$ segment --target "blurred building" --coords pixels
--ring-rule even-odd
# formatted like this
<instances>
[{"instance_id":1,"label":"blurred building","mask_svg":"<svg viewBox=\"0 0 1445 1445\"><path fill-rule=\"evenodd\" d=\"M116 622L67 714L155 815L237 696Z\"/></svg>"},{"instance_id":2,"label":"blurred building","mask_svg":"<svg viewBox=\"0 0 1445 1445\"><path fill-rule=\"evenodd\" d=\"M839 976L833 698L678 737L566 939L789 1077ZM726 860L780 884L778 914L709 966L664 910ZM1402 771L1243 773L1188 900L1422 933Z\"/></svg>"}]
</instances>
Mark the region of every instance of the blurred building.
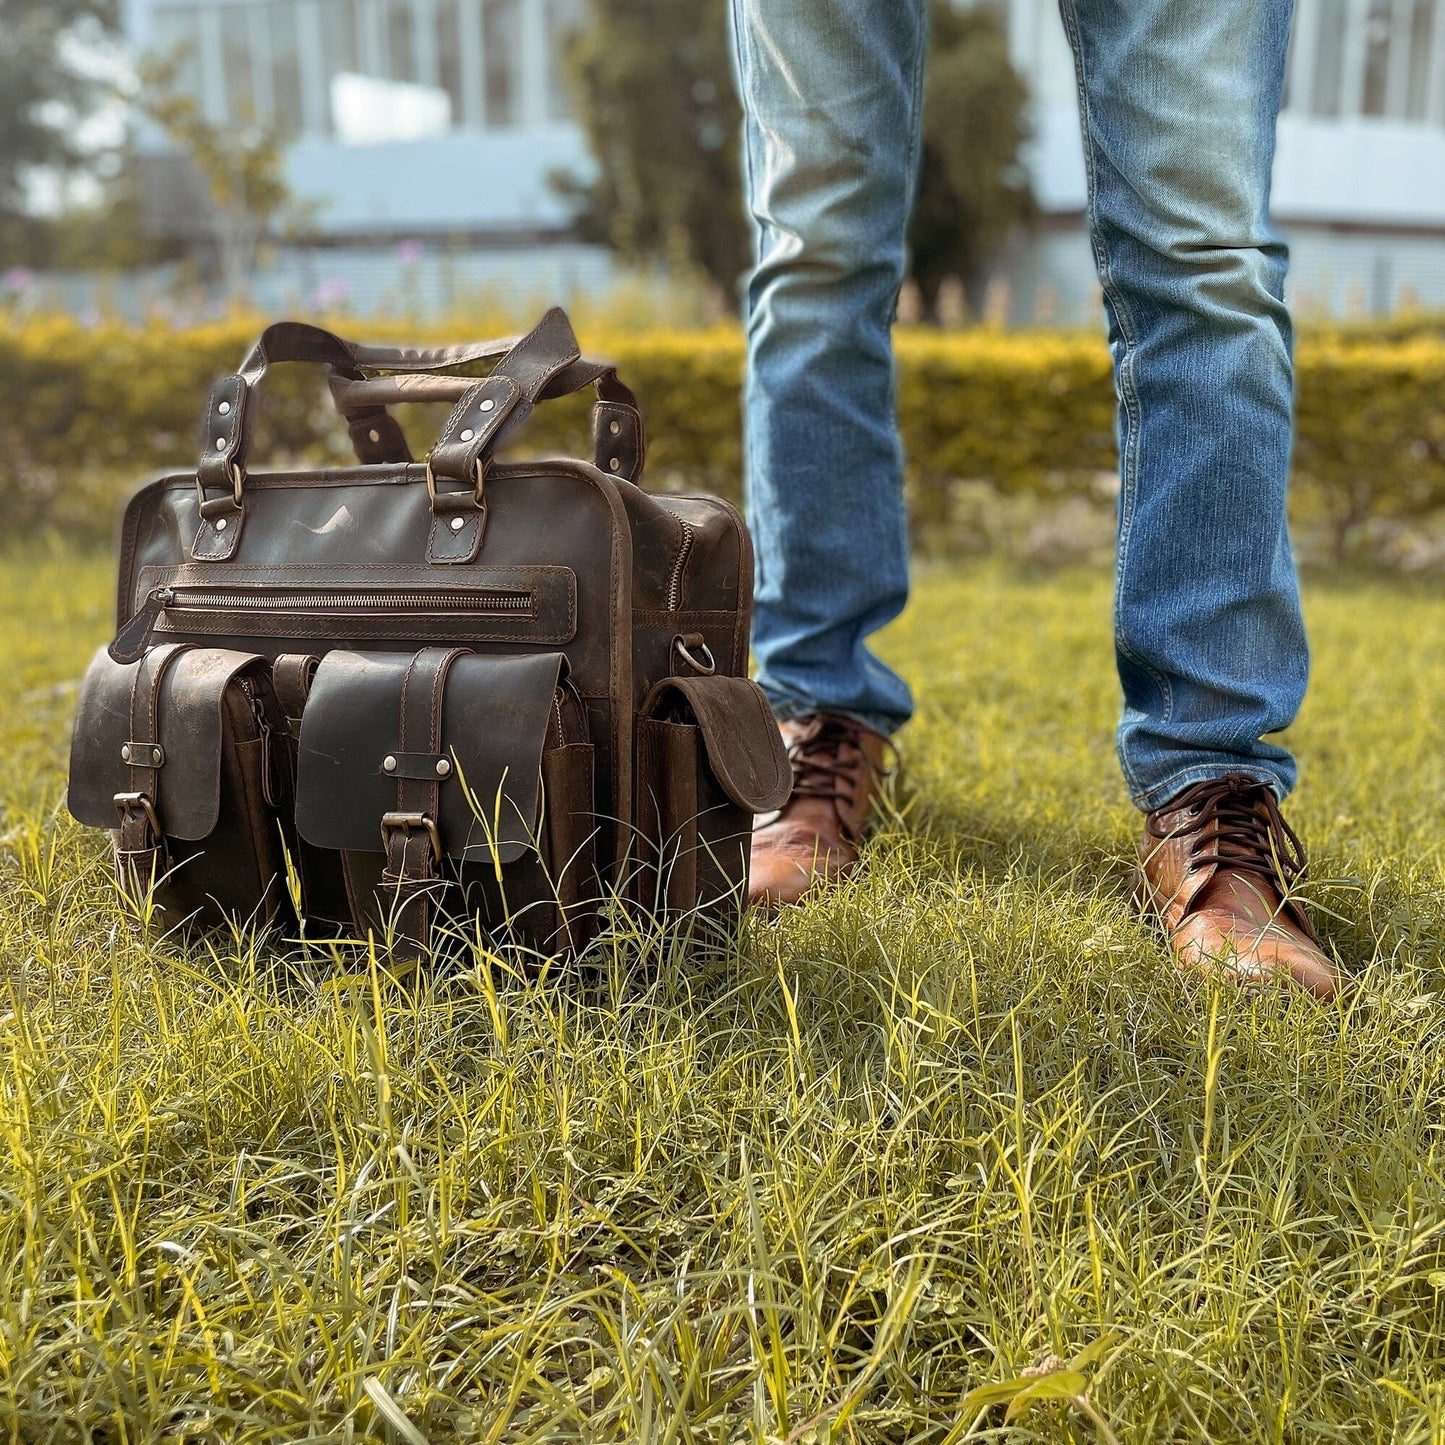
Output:
<instances>
[{"instance_id":1,"label":"blurred building","mask_svg":"<svg viewBox=\"0 0 1445 1445\"><path fill-rule=\"evenodd\" d=\"M611 260L602 249L567 242L568 211L549 181L552 172L586 173L590 164L585 138L572 120L560 64L566 33L578 22L579 0L124 0L125 33L133 49L181 56L180 79L211 121L272 126L293 137L286 160L291 187L309 206L316 245L285 249L257 281L257 300L296 298L369 310L386 303L439 311L475 289L563 292L603 283ZM208 234L207 200L186 163L154 136L142 138L143 202L147 224L158 233L203 241Z\"/></svg>"},{"instance_id":2,"label":"blurred building","mask_svg":"<svg viewBox=\"0 0 1445 1445\"><path fill-rule=\"evenodd\" d=\"M560 62L566 32L579 20L580 0L125 0L127 37L136 48L184 54L183 79L214 121L278 125L296 137L287 157L292 187L315 204L315 228L325 254L288 257L309 285L340 287L338 297L363 308L395 278L400 245L421 306L445 304L439 287L554 269L587 285L608 273L605 254L566 242L567 211L547 179L555 171L587 171L586 141L571 117ZM1315 310L1377 312L1413 302L1445 306L1445 0L1298 0L1275 182L1276 220L1293 245L1295 300ZM1002 289L1014 318L1073 321L1098 315L1091 257L1082 235L1085 193L1072 64L1054 0L1007 0L1011 47L1035 99L1035 137L1029 157L1043 217L1036 237L1010 257ZM152 143L146 162L148 218L157 229L199 237L205 231L205 205L184 165Z\"/></svg>"},{"instance_id":3,"label":"blurred building","mask_svg":"<svg viewBox=\"0 0 1445 1445\"><path fill-rule=\"evenodd\" d=\"M442 232L487 239L554 234L567 216L545 181L549 169L586 166L586 147L570 115L559 63L565 34L576 22L576 0L127 0L126 33L134 48L182 56L181 82L198 96L208 120L238 124L259 122L294 136L289 165L295 190L318 201L321 233L333 238L382 239ZM184 226L184 212L178 208L160 219Z\"/></svg>"}]
</instances>

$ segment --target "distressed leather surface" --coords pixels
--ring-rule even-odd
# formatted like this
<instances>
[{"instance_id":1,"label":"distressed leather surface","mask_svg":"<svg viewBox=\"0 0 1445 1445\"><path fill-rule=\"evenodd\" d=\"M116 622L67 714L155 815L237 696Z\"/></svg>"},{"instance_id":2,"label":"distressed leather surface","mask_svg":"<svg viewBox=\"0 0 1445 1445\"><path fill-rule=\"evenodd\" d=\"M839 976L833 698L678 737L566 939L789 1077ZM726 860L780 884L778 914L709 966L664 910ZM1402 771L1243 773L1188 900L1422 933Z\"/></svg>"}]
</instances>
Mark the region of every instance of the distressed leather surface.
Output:
<instances>
[{"instance_id":1,"label":"distressed leather surface","mask_svg":"<svg viewBox=\"0 0 1445 1445\"><path fill-rule=\"evenodd\" d=\"M672 677L659 682L643 705L644 716L664 720L679 698L687 704L677 720L686 720L688 709L699 728L711 770L727 796L751 813L764 813L781 807L787 800L792 786L792 775L777 723L761 689L748 678L719 676L705 677Z\"/></svg>"},{"instance_id":2,"label":"distressed leather surface","mask_svg":"<svg viewBox=\"0 0 1445 1445\"><path fill-rule=\"evenodd\" d=\"M148 772L146 792L152 797L167 835L186 840L201 840L215 831L220 811L224 693L235 678L264 662L255 653L196 647L180 653L164 671L156 701L155 725L164 763ZM113 828L116 824L115 794L131 791L132 769L120 751L132 738L132 692L141 663L115 664L101 648L93 660L82 682L72 740L68 807L77 820L89 826Z\"/></svg>"},{"instance_id":3,"label":"distressed leather surface","mask_svg":"<svg viewBox=\"0 0 1445 1445\"><path fill-rule=\"evenodd\" d=\"M542 755L565 660L561 653L538 653L510 658L467 653L453 661L445 679L440 720L441 754L453 762L453 772L438 784L437 824L445 854L456 862L486 862L494 857L503 864L517 860L532 847L540 819L540 774ZM412 659L404 654L332 651L318 668L303 721L298 760L297 825L303 839L320 848L380 853L382 816L398 808L398 777L383 770L383 758L402 754L403 696Z\"/></svg>"},{"instance_id":4,"label":"distressed leather surface","mask_svg":"<svg viewBox=\"0 0 1445 1445\"><path fill-rule=\"evenodd\" d=\"M481 553L474 564L429 569L425 559L432 517L421 465L250 476L247 485L248 526L234 562L191 564L186 552L198 518L193 477L166 477L138 493L127 510L122 536L120 621L140 609L155 579L183 571L186 585L253 585L261 582L366 578L376 588L406 587L429 575L435 587L486 589L509 570L558 567L571 574L565 600L575 597L575 625L549 603L534 620L486 627L496 639L477 648L558 647L558 631L571 631L565 649L571 678L588 705L591 739L598 749L599 813L625 820L631 810L631 718L641 691L670 666L666 651L679 620L639 663L657 671L634 678L634 629L630 603L633 547L619 492L629 484L611 482L586 465L562 460L492 470L487 483L489 522ZM165 618L165 640L244 648L272 656L288 652L325 652L344 633L349 646L411 652L428 643L455 640L478 645L465 618L390 627L380 637L299 616L290 631L260 617L235 616L223 625L195 618L193 627ZM746 649L747 605L709 635L718 658ZM714 561L694 547L694 564L705 568ZM728 569L743 575L730 557Z\"/></svg>"},{"instance_id":5,"label":"distressed leather surface","mask_svg":"<svg viewBox=\"0 0 1445 1445\"><path fill-rule=\"evenodd\" d=\"M702 638L722 677L745 674L752 601L752 549L738 510L715 498L648 493L636 484L644 449L637 401L606 364L579 358L557 371L555 355L529 376L538 403L590 384L598 391L593 440L597 464L563 458L486 465L484 528L465 482L433 476L448 511L434 509L423 462L410 462L398 431L381 423L390 401L408 400L443 381L449 399L475 387L475 377L409 380L376 372L428 372L500 356L518 345L513 337L449 347L359 346L302 322L275 325L215 395L200 497L195 472L162 477L133 496L123 524L117 605L119 622L142 610L159 583L242 588L342 579L362 585L485 589L501 575L533 568L544 580L536 615L483 623L438 612L383 623L370 635L365 621L298 615L291 624L237 610L183 616L160 609L153 642L184 642L275 656L353 648L405 657L428 645L465 645L479 656L501 661L526 652L564 653L592 746L596 858L605 877L617 879L633 834L636 725L652 687L676 671L675 640L683 634ZM259 472L249 470L250 395L270 363L285 359L327 364L344 383L346 415L373 424L360 437L372 466ZM720 724L709 729L708 756L735 795L763 802L773 798L771 764L753 773ZM242 506L231 497L231 462L243 464ZM380 830L369 825L363 848L379 856ZM760 711L759 699L747 694L748 718ZM765 761L775 744L757 737ZM447 558L436 552L440 521ZM752 735L752 721L730 725Z\"/></svg>"}]
</instances>

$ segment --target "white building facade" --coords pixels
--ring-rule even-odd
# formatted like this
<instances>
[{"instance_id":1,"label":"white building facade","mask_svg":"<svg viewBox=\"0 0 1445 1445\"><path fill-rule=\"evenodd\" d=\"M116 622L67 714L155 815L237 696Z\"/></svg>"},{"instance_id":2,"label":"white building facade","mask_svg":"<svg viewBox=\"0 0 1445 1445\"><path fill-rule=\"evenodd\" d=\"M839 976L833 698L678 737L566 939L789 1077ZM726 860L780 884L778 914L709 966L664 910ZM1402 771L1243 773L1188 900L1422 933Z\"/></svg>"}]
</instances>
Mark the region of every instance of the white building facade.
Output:
<instances>
[{"instance_id":1,"label":"white building facade","mask_svg":"<svg viewBox=\"0 0 1445 1445\"><path fill-rule=\"evenodd\" d=\"M564 244L567 209L547 179L552 172L587 172L586 140L571 116L560 61L566 33L580 21L580 0L126 0L126 30L135 48L180 55L181 78L213 121L275 125L294 137L287 163L295 192L313 203L316 229L334 248L333 268L367 266L385 274L396 244L444 240L453 257L474 256L479 275L509 252L521 266L570 255L575 276L601 278L607 267L598 254ZM1298 0L1275 174L1275 220L1293 248L1292 293L1301 310L1377 313L1412 304L1445 306L1445 0ZM1072 64L1054 0L1008 0L1011 49L1034 99L1034 136L1029 159L1043 218L1036 235L1010 258L1005 276L1013 318L1082 322L1098 315L1091 261L1083 236L1085 189Z\"/></svg>"},{"instance_id":2,"label":"white building facade","mask_svg":"<svg viewBox=\"0 0 1445 1445\"><path fill-rule=\"evenodd\" d=\"M180 83L197 95L208 120L241 124L252 120L294 137L288 156L289 177L297 194L316 204L316 227L328 238L378 241L435 234L497 239L512 235L556 234L568 218L546 178L550 170L586 168L586 144L570 116L561 72L561 47L578 11L572 0L127 0L126 32L134 48L181 57Z\"/></svg>"}]
</instances>

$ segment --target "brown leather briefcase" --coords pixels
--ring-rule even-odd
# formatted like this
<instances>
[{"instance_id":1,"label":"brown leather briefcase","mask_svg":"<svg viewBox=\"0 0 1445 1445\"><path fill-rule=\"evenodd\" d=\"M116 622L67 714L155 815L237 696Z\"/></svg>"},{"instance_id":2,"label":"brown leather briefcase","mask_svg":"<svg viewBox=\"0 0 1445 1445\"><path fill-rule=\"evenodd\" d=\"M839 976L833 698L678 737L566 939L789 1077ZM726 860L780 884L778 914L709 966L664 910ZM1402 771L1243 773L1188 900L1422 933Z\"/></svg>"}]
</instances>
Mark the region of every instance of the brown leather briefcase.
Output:
<instances>
[{"instance_id":1,"label":"brown leather briefcase","mask_svg":"<svg viewBox=\"0 0 1445 1445\"><path fill-rule=\"evenodd\" d=\"M641 409L609 365L582 358L566 316L556 308L521 339L419 349L357 345L302 322L271 325L237 371L212 388L198 473L161 477L131 499L122 528L116 640L95 658L82 689L72 748L70 809L82 823L112 828L120 885L129 899L168 927L249 921L380 940L414 954L447 936L518 942L548 952L581 949L608 917L696 933L731 929L745 896L751 815L782 805L790 772L766 699L745 674L751 607L752 548L737 510L712 496L650 493L639 485L645 449ZM320 471L252 471L249 456L257 385L275 361L323 363L361 465ZM539 402L594 387L592 458L498 461ZM414 461L390 403L445 400L453 408L427 461ZM495 360L485 377L441 373Z\"/></svg>"}]
</instances>

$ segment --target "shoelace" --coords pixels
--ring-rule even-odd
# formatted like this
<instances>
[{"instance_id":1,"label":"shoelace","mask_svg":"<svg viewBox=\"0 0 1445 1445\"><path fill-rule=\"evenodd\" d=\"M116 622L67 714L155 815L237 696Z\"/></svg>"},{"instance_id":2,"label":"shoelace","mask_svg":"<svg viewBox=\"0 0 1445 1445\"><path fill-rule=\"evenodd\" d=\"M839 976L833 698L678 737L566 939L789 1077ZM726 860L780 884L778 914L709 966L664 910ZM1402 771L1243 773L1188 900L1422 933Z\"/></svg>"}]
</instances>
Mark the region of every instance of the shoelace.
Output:
<instances>
[{"instance_id":1,"label":"shoelace","mask_svg":"<svg viewBox=\"0 0 1445 1445\"><path fill-rule=\"evenodd\" d=\"M1194 784L1171 803L1166 812L1171 818L1183 810L1191 816L1190 832L1198 831L1190 849L1191 862L1198 865L1220 864L1234 871L1260 875L1286 896L1307 863L1302 843L1283 817L1273 790L1254 779L1228 776ZM1177 826L1165 831L1152 816L1148 825L1151 835L1163 839L1181 831Z\"/></svg>"},{"instance_id":2,"label":"shoelace","mask_svg":"<svg viewBox=\"0 0 1445 1445\"><path fill-rule=\"evenodd\" d=\"M858 728L845 719L832 717L819 717L789 743L787 754L793 773L793 797L819 798L836 803L851 800L855 794L866 759L861 747ZM846 760L841 754L846 746L854 755Z\"/></svg>"}]
</instances>

